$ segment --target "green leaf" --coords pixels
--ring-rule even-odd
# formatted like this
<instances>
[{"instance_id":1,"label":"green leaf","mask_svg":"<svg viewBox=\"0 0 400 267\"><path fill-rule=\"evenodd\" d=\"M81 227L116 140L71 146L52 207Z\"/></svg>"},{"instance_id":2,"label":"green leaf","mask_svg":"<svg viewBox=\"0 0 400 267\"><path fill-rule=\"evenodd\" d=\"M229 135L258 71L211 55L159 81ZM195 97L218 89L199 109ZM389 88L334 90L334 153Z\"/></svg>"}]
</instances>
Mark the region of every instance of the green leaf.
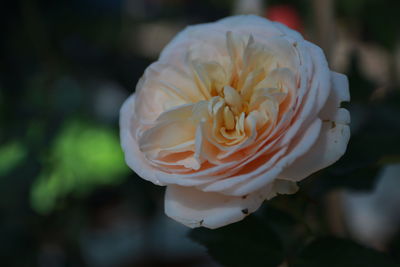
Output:
<instances>
[{"instance_id":1,"label":"green leaf","mask_svg":"<svg viewBox=\"0 0 400 267\"><path fill-rule=\"evenodd\" d=\"M350 240L343 239L332 237L324 237L316 240L306 247L295 262L289 265L291 267L340 267L369 267L367 266L376 267L387 267L396 266L387 255L372 249L364 247Z\"/></svg>"},{"instance_id":2,"label":"green leaf","mask_svg":"<svg viewBox=\"0 0 400 267\"><path fill-rule=\"evenodd\" d=\"M191 239L205 246L212 257L217 261L224 266L232 267L247 266L262 266L266 267L271 266L277 266L284 261L284 255L281 243L279 239L276 235L269 227L267 223L253 215L249 215L244 221L233 224L214 230L199 228L192 230L189 235Z\"/></svg>"}]
</instances>

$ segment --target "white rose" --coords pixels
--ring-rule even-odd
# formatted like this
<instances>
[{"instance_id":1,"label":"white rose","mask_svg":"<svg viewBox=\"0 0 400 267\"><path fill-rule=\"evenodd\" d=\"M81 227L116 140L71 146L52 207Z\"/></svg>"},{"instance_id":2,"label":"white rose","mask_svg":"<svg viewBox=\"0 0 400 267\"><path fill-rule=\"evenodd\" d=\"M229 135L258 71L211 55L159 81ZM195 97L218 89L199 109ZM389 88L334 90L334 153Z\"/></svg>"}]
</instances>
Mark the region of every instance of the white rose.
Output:
<instances>
[{"instance_id":1,"label":"white rose","mask_svg":"<svg viewBox=\"0 0 400 267\"><path fill-rule=\"evenodd\" d=\"M172 40L161 53L159 60L149 66L137 86L135 94L127 99L121 110L120 119L121 141L127 163L139 176L156 184L166 186L165 211L168 216L190 227L216 228L238 221L259 208L263 201L277 195L294 193L297 189L296 182L333 163L345 153L350 134L349 127L350 116L348 111L340 107L341 101L349 101L348 82L346 76L330 71L323 53L319 47L303 39L300 34L282 25L260 17L250 15L229 17L216 22L187 27Z\"/></svg>"}]
</instances>

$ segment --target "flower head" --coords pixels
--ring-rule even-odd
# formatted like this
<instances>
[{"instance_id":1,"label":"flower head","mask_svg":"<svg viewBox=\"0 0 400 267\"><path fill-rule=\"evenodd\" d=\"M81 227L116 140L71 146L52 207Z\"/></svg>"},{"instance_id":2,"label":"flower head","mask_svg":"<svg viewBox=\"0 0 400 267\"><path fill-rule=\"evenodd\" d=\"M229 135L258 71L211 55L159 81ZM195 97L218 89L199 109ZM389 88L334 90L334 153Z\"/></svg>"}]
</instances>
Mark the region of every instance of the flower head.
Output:
<instances>
[{"instance_id":1,"label":"flower head","mask_svg":"<svg viewBox=\"0 0 400 267\"><path fill-rule=\"evenodd\" d=\"M349 137L349 112L339 106L341 102L349 100L347 78L343 75L330 71L323 53L320 48L305 40L296 32L280 24L255 16L234 16L212 23L189 27L176 36L163 51L158 61L149 66L136 88L136 92L125 103L121 110L121 140L128 165L142 177L156 184L167 186L165 208L167 215L191 227L201 226L216 228L239 220L257 209L263 201L279 194L294 193L297 189L296 182L336 161L345 151Z\"/></svg>"}]
</instances>

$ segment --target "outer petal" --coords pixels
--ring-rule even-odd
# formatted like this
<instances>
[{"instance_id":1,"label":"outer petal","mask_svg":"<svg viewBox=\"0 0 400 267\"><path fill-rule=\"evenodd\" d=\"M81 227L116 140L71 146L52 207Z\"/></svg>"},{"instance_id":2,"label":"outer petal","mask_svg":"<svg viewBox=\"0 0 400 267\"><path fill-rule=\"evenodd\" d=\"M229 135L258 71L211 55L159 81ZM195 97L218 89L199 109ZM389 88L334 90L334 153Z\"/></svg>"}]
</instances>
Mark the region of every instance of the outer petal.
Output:
<instances>
[{"instance_id":1,"label":"outer petal","mask_svg":"<svg viewBox=\"0 0 400 267\"><path fill-rule=\"evenodd\" d=\"M332 90L327 101L324 107L320 113L320 118L324 120L332 120L336 121L340 123L349 123L350 119L349 115L344 115L347 117L338 117L340 112L341 115L345 112L343 108L339 108L341 103L350 101L350 97L349 90L348 80L346 76L342 74L334 72L331 72L331 76Z\"/></svg>"},{"instance_id":2,"label":"outer petal","mask_svg":"<svg viewBox=\"0 0 400 267\"><path fill-rule=\"evenodd\" d=\"M288 181L277 179L277 180L261 189L248 195L235 197L212 192L205 192L192 187L184 187L173 185L167 186L165 198L165 211L168 216L192 228L201 226L213 229L227 225L241 220L246 216L258 209L264 200L269 199L279 194L291 194L296 192L298 188L295 183Z\"/></svg>"},{"instance_id":3,"label":"outer petal","mask_svg":"<svg viewBox=\"0 0 400 267\"><path fill-rule=\"evenodd\" d=\"M346 76L341 74L332 72L331 75L332 85L332 89L325 106L321 111L320 116L324 121L319 138L310 150L304 155L287 167L279 176L282 179L287 179L295 181L298 181L305 178L315 172L332 164L340 158L345 153L350 136L350 129L348 125L350 122L350 117L349 113L346 109L340 108L340 103L344 101L349 101L350 97L348 87L348 82Z\"/></svg>"},{"instance_id":4,"label":"outer petal","mask_svg":"<svg viewBox=\"0 0 400 267\"><path fill-rule=\"evenodd\" d=\"M318 86L318 91L316 105L316 111L319 112L324 105L330 93L331 87L330 83L331 73L329 69L327 61L323 51L321 48L307 41L305 42L312 58L313 64L314 69L312 74L313 84L314 80L318 80L315 82Z\"/></svg>"},{"instance_id":5,"label":"outer petal","mask_svg":"<svg viewBox=\"0 0 400 267\"><path fill-rule=\"evenodd\" d=\"M274 184L273 191L277 193L275 194L293 194L297 192L298 191L298 187L296 183L291 181L279 179L275 179Z\"/></svg>"},{"instance_id":6,"label":"outer petal","mask_svg":"<svg viewBox=\"0 0 400 267\"><path fill-rule=\"evenodd\" d=\"M128 166L144 179L152 182L157 185L178 184L184 186L196 186L216 180L218 176L209 175L200 179L192 174L196 174L198 172L194 172L191 174L185 174L185 176L178 174L174 174L163 172L149 164L149 161L145 158L143 153L139 149L137 141L133 138L132 132L134 132L133 121L135 106L135 100L136 94L132 94L124 103L120 111L120 133L121 145L125 155L125 160Z\"/></svg>"},{"instance_id":7,"label":"outer petal","mask_svg":"<svg viewBox=\"0 0 400 267\"><path fill-rule=\"evenodd\" d=\"M121 145L125 155L125 160L128 166L133 170L141 177L154 183L158 185L162 185L164 184L155 177L153 168L147 162L143 155L139 150L137 143L134 139L132 135L132 124L131 122L134 109L135 98L135 94L132 94L124 103L120 111L120 135Z\"/></svg>"},{"instance_id":8,"label":"outer petal","mask_svg":"<svg viewBox=\"0 0 400 267\"><path fill-rule=\"evenodd\" d=\"M192 228L202 226L213 229L242 220L244 217L258 209L261 204L268 196L273 186L270 186L246 196L233 197L213 192L204 192L192 187L185 187L173 185L167 186L165 198L165 211L168 216Z\"/></svg>"},{"instance_id":9,"label":"outer petal","mask_svg":"<svg viewBox=\"0 0 400 267\"><path fill-rule=\"evenodd\" d=\"M243 195L254 191L261 187L265 186L281 176L279 175L284 169L298 158L307 153L316 141L321 128L321 121L317 118L308 129L302 133L302 136L298 137L290 146L285 156L284 156L271 168L267 169L262 166L247 174L239 175L230 179L233 180L239 181L243 179L240 183L221 190L226 194L231 195Z\"/></svg>"},{"instance_id":10,"label":"outer petal","mask_svg":"<svg viewBox=\"0 0 400 267\"><path fill-rule=\"evenodd\" d=\"M215 22L200 24L187 27L178 34L163 50L160 56L160 61L176 62L184 62L186 55L181 51L190 50L193 56L205 60L215 60L221 56L221 47L225 47L226 43L225 35L229 30L247 36L253 35L259 41L274 44L274 42L270 43L269 41L278 37L279 40L284 40L294 42L300 42L304 41L301 35L279 23L273 22L261 17L253 15L240 15L225 18ZM287 57L283 52L280 56ZM280 50L279 46L274 49Z\"/></svg>"}]
</instances>

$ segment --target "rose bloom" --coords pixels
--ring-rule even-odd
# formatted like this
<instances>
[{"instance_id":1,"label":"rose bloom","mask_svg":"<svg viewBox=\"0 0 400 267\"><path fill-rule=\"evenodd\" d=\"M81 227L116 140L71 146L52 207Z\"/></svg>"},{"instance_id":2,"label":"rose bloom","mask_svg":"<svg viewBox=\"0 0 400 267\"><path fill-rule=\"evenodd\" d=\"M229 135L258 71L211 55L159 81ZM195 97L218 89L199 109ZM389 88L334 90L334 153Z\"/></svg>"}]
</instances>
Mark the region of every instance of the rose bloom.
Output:
<instances>
[{"instance_id":1,"label":"rose bloom","mask_svg":"<svg viewBox=\"0 0 400 267\"><path fill-rule=\"evenodd\" d=\"M296 182L333 163L341 157L346 149L350 134L349 126L350 116L348 111L340 106L342 101L349 101L348 81L345 75L330 71L324 54L319 47L303 39L301 35L283 25L257 16L248 15L229 17L215 22L188 27L177 35L163 50L158 60L148 67L136 88L136 92L129 97L121 108L120 119L120 129L121 141L127 163L139 176L156 184L166 186L165 211L168 216L190 227L216 228L238 221L259 208L263 201L279 194L291 194L298 190Z\"/></svg>"}]
</instances>

